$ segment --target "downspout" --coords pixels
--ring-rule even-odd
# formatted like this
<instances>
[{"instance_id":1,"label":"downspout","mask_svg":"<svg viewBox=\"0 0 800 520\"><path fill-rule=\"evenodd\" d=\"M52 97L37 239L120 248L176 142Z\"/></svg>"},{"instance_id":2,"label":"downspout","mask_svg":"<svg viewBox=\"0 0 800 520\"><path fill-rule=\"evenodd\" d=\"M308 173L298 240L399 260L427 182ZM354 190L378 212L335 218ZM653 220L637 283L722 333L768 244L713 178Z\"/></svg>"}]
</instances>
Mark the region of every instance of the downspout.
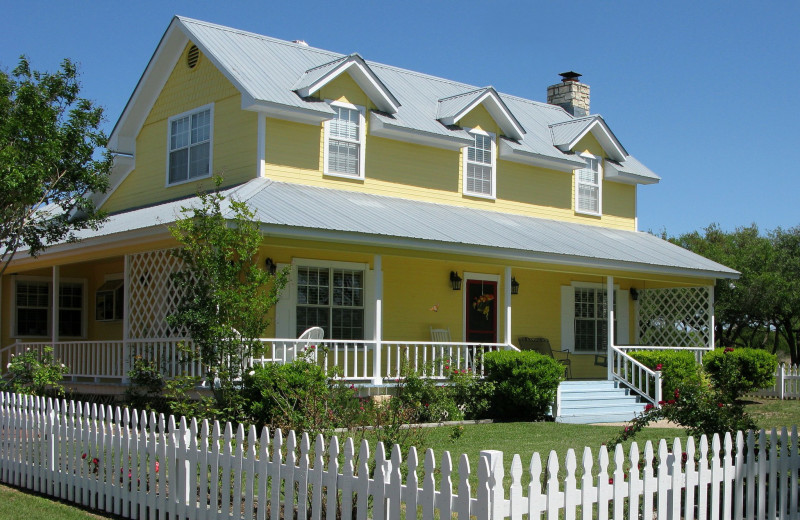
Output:
<instances>
[{"instance_id":1,"label":"downspout","mask_svg":"<svg viewBox=\"0 0 800 520\"><path fill-rule=\"evenodd\" d=\"M54 350L53 354L56 359L60 359L57 345L59 340L59 313L60 277L60 266L54 265L52 268L52 297L51 336L52 346Z\"/></svg>"}]
</instances>

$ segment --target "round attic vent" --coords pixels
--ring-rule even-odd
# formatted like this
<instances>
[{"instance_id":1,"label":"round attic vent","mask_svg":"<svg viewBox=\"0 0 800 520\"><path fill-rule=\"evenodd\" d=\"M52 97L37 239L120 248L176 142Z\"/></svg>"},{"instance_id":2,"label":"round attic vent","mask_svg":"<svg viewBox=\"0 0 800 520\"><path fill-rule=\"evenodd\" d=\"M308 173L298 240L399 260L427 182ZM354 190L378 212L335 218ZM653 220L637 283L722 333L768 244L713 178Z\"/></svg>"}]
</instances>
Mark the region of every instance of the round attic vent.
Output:
<instances>
[{"instance_id":1,"label":"round attic vent","mask_svg":"<svg viewBox=\"0 0 800 520\"><path fill-rule=\"evenodd\" d=\"M187 66L191 69L195 68L199 60L199 56L200 56L198 47L196 45L192 45L187 54Z\"/></svg>"}]
</instances>

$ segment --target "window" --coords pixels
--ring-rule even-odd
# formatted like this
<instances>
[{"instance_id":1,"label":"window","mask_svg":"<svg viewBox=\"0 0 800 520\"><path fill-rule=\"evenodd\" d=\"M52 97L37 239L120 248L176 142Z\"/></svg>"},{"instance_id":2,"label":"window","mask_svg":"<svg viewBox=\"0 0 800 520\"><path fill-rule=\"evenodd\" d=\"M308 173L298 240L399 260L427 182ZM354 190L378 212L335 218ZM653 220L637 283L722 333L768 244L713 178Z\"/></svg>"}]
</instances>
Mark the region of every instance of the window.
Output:
<instances>
[{"instance_id":1,"label":"window","mask_svg":"<svg viewBox=\"0 0 800 520\"><path fill-rule=\"evenodd\" d=\"M589 352L606 351L608 344L608 323L606 290L593 288L576 287L574 294L574 344L576 352ZM614 309L616 312L616 300ZM619 328L615 326L615 331Z\"/></svg>"},{"instance_id":2,"label":"window","mask_svg":"<svg viewBox=\"0 0 800 520\"><path fill-rule=\"evenodd\" d=\"M17 280L15 288L15 328L16 336L50 336L51 322L51 309L50 282L42 280ZM59 336L74 337L80 337L84 335L84 300L85 284L81 281L62 281L59 288Z\"/></svg>"},{"instance_id":3,"label":"window","mask_svg":"<svg viewBox=\"0 0 800 520\"><path fill-rule=\"evenodd\" d=\"M576 195L575 207L577 212L597 215L601 215L601 162L602 158L591 156L584 156L586 163L586 167L576 171L575 179L576 179L575 191Z\"/></svg>"},{"instance_id":4,"label":"window","mask_svg":"<svg viewBox=\"0 0 800 520\"><path fill-rule=\"evenodd\" d=\"M210 176L211 172L212 108L208 107L189 113L174 117L169 119L168 170L168 185L176 184Z\"/></svg>"},{"instance_id":5,"label":"window","mask_svg":"<svg viewBox=\"0 0 800 520\"><path fill-rule=\"evenodd\" d=\"M122 279L107 280L96 292L96 321L103 321L120 320L123 318L124 294L124 284Z\"/></svg>"},{"instance_id":6,"label":"window","mask_svg":"<svg viewBox=\"0 0 800 520\"><path fill-rule=\"evenodd\" d=\"M296 337L310 327L319 326L325 330L325 338L338 339L364 339L364 271L358 270L322 267L299 266L297 272Z\"/></svg>"},{"instance_id":7,"label":"window","mask_svg":"<svg viewBox=\"0 0 800 520\"><path fill-rule=\"evenodd\" d=\"M339 176L359 178L364 178L364 127L365 123L363 109L364 108L335 102L331 102L331 108L337 113L332 120L325 122L325 174Z\"/></svg>"},{"instance_id":8,"label":"window","mask_svg":"<svg viewBox=\"0 0 800 520\"><path fill-rule=\"evenodd\" d=\"M469 195L493 198L495 197L495 155L494 151L495 143L492 135L478 130L473 130L469 132L474 139L474 144L467 147L464 153L464 164L463 168L464 180L464 193Z\"/></svg>"}]
</instances>

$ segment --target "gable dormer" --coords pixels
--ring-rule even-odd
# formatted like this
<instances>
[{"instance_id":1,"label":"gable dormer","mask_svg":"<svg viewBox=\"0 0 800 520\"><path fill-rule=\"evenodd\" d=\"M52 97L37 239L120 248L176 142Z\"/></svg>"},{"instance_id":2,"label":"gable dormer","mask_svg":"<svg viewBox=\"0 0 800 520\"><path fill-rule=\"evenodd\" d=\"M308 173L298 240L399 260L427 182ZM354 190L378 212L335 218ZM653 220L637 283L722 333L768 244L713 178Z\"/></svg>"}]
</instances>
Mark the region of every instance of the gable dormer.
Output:
<instances>
[{"instance_id":1,"label":"gable dormer","mask_svg":"<svg viewBox=\"0 0 800 520\"><path fill-rule=\"evenodd\" d=\"M629 155L600 115L594 115L560 123L549 125L550 131L554 146L565 152L576 151L575 148L583 138L590 134L596 139L607 157L616 161L623 161Z\"/></svg>"},{"instance_id":2,"label":"gable dormer","mask_svg":"<svg viewBox=\"0 0 800 520\"><path fill-rule=\"evenodd\" d=\"M359 54L355 53L348 56L343 57L305 71L292 88L301 98L312 97L326 85L343 75L347 73L380 111L390 114L397 113L400 103Z\"/></svg>"},{"instance_id":3,"label":"gable dormer","mask_svg":"<svg viewBox=\"0 0 800 520\"><path fill-rule=\"evenodd\" d=\"M486 109L505 136L518 140L523 138L525 130L493 87L489 86L483 88L444 98L438 100L437 119L446 126L459 125L460 121L478 107L481 106Z\"/></svg>"}]
</instances>

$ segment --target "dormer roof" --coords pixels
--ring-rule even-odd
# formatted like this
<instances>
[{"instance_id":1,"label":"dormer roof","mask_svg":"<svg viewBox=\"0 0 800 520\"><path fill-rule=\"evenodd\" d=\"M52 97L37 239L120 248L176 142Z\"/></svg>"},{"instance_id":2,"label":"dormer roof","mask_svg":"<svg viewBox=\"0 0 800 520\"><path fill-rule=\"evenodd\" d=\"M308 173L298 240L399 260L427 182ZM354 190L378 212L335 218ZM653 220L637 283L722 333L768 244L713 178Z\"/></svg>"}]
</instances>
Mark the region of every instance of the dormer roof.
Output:
<instances>
[{"instance_id":1,"label":"dormer roof","mask_svg":"<svg viewBox=\"0 0 800 520\"><path fill-rule=\"evenodd\" d=\"M516 139L522 139L526 131L494 88L489 86L444 98L438 99L437 119L447 126L457 125L459 121L477 107L483 105L506 136Z\"/></svg>"},{"instance_id":2,"label":"dormer roof","mask_svg":"<svg viewBox=\"0 0 800 520\"><path fill-rule=\"evenodd\" d=\"M553 145L566 152L571 151L587 134L592 133L599 143L609 158L618 161L624 161L628 154L624 148L600 115L592 115L564 122L548 125L551 133Z\"/></svg>"},{"instance_id":3,"label":"dormer roof","mask_svg":"<svg viewBox=\"0 0 800 520\"><path fill-rule=\"evenodd\" d=\"M344 73L347 72L375 105L381 111L390 114L397 113L400 103L362 57L355 53L307 70L306 70L294 86L292 90L296 92L303 98L312 96L324 86Z\"/></svg>"}]
</instances>

